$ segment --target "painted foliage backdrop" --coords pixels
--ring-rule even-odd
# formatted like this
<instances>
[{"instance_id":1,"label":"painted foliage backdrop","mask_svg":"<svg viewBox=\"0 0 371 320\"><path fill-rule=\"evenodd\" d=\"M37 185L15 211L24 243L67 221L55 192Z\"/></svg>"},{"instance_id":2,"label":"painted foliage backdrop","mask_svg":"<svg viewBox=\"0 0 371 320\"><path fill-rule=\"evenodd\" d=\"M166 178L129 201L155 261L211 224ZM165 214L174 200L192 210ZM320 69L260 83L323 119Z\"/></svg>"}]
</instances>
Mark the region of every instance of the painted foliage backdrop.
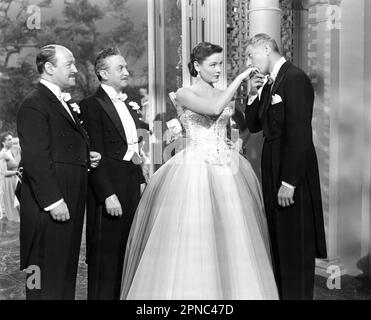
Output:
<instances>
[{"instance_id":1,"label":"painted foliage backdrop","mask_svg":"<svg viewBox=\"0 0 371 320\"><path fill-rule=\"evenodd\" d=\"M106 0L102 1L86 0L67 0L63 1L49 0L34 1L30 0L2 0L0 6L0 130L15 130L15 118L18 106L22 99L38 80L39 76L35 67L35 56L38 48L44 45L54 43L64 45L72 51L76 59L78 71L77 84L72 93L74 100L78 101L93 92L98 85L93 66L96 53L101 49L108 46L115 46L119 47L128 61L132 79L128 92L135 101L140 102L138 88L147 84L147 53L146 46L147 28L146 24L142 25L138 22L129 5L131 1L127 0ZM143 11L146 15L146 6ZM140 64L143 60L145 64Z\"/></svg>"}]
</instances>

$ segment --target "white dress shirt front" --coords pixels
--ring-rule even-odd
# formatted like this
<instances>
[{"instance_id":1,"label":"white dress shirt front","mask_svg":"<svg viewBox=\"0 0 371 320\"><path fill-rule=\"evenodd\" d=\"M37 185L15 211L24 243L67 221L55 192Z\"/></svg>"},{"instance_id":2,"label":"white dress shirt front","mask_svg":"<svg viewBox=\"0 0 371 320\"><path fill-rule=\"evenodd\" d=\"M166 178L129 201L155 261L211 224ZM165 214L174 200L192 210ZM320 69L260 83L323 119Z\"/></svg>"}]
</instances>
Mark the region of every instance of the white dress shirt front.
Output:
<instances>
[{"instance_id":1,"label":"white dress shirt front","mask_svg":"<svg viewBox=\"0 0 371 320\"><path fill-rule=\"evenodd\" d=\"M41 78L40 83L46 86L49 90L53 92L53 93L58 99L66 110L74 122L75 122L75 120L67 104L63 98L62 91L59 86L51 82Z\"/></svg>"},{"instance_id":2,"label":"white dress shirt front","mask_svg":"<svg viewBox=\"0 0 371 320\"><path fill-rule=\"evenodd\" d=\"M113 87L103 84L100 85L110 98L114 105L117 112L118 112L119 116L124 128L128 146L128 149L123 159L123 160L127 161L131 161L133 155L136 153L139 155L139 151L137 129L135 123L123 99L118 99L119 94Z\"/></svg>"}]
</instances>

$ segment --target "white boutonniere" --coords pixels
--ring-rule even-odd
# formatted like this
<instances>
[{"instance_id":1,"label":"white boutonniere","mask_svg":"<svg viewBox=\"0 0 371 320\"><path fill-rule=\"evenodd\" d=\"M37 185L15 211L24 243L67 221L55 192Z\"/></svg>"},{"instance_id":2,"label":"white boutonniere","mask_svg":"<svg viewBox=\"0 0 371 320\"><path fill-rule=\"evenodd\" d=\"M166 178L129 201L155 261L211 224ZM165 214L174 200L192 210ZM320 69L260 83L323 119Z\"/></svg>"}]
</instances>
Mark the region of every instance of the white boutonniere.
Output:
<instances>
[{"instance_id":1,"label":"white boutonniere","mask_svg":"<svg viewBox=\"0 0 371 320\"><path fill-rule=\"evenodd\" d=\"M131 106L134 111L136 111L140 109L140 107L138 103L133 101L131 101L127 104L129 104L129 106Z\"/></svg>"},{"instance_id":2,"label":"white boutonniere","mask_svg":"<svg viewBox=\"0 0 371 320\"><path fill-rule=\"evenodd\" d=\"M74 103L70 104L70 105L73 111L79 114L81 113L79 105L77 103Z\"/></svg>"}]
</instances>

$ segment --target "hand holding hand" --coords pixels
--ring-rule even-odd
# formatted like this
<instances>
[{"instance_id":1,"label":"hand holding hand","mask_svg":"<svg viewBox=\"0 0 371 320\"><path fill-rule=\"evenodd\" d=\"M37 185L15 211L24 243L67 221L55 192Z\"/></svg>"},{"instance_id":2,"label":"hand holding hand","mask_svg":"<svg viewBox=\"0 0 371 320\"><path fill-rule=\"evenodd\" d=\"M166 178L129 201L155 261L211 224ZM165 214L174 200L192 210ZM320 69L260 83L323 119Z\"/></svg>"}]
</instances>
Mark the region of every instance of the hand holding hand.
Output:
<instances>
[{"instance_id":1,"label":"hand holding hand","mask_svg":"<svg viewBox=\"0 0 371 320\"><path fill-rule=\"evenodd\" d=\"M245 71L240 74L241 78L242 76L244 80L250 80L254 75L259 73L259 69L251 65L249 65Z\"/></svg>"},{"instance_id":2,"label":"hand holding hand","mask_svg":"<svg viewBox=\"0 0 371 320\"><path fill-rule=\"evenodd\" d=\"M101 159L102 158L100 153L94 151L90 151L89 153L90 155L90 165L93 169L94 168L98 167L99 164Z\"/></svg>"},{"instance_id":3,"label":"hand holding hand","mask_svg":"<svg viewBox=\"0 0 371 320\"><path fill-rule=\"evenodd\" d=\"M143 158L135 152L132 157L131 161L135 164L137 165L141 165L143 162Z\"/></svg>"},{"instance_id":4,"label":"hand holding hand","mask_svg":"<svg viewBox=\"0 0 371 320\"><path fill-rule=\"evenodd\" d=\"M117 194L114 194L105 199L105 204L107 213L113 216L119 217L122 216L122 208L120 203L116 195Z\"/></svg>"},{"instance_id":5,"label":"hand holding hand","mask_svg":"<svg viewBox=\"0 0 371 320\"><path fill-rule=\"evenodd\" d=\"M258 90L263 86L266 77L262 74L261 73L257 73L251 78L250 82L251 88L249 94L250 95L254 95L258 94Z\"/></svg>"},{"instance_id":6,"label":"hand holding hand","mask_svg":"<svg viewBox=\"0 0 371 320\"><path fill-rule=\"evenodd\" d=\"M287 207L293 204L294 204L294 200L293 200L295 189L287 187L283 185L281 185L281 186L278 193L278 204L283 207Z\"/></svg>"},{"instance_id":7,"label":"hand holding hand","mask_svg":"<svg viewBox=\"0 0 371 320\"><path fill-rule=\"evenodd\" d=\"M70 217L69 210L66 203L64 201L61 203L55 208L49 211L52 217L55 221L60 221L64 222L70 220Z\"/></svg>"}]
</instances>

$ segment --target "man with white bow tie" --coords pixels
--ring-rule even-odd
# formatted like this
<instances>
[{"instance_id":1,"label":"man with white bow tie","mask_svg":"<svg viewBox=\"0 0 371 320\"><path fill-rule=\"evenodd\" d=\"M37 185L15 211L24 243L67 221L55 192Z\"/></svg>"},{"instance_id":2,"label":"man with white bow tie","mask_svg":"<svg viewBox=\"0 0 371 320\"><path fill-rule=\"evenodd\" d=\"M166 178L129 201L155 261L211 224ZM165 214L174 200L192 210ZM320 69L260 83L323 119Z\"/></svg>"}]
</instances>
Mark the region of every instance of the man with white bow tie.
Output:
<instances>
[{"instance_id":1,"label":"man with white bow tie","mask_svg":"<svg viewBox=\"0 0 371 320\"><path fill-rule=\"evenodd\" d=\"M248 41L247 52L251 63L261 71L251 78L251 89L245 113L248 128L252 134L263 130L264 142L261 163L263 196L270 235L274 270L281 299L313 299L315 258L327 258L320 184L317 159L312 137L312 119L314 99L314 91L309 77L300 69L281 56L276 41L266 34L257 34Z\"/></svg>"},{"instance_id":2,"label":"man with white bow tie","mask_svg":"<svg viewBox=\"0 0 371 320\"><path fill-rule=\"evenodd\" d=\"M86 199L88 169L98 166L100 155L89 151L89 137L68 102L71 96L61 91L74 87L77 70L73 55L67 48L57 45L49 45L42 48L36 57L36 63L41 79L37 87L23 101L17 114L17 126L22 154L21 167L23 167L23 180L20 201L20 214L21 220L20 231L21 269L36 268L41 285L32 285L33 273L28 274L26 293L26 299L75 299L75 285L82 232Z\"/></svg>"},{"instance_id":3,"label":"man with white bow tie","mask_svg":"<svg viewBox=\"0 0 371 320\"><path fill-rule=\"evenodd\" d=\"M109 48L101 51L98 55L95 62L95 72L101 84L96 93L80 102L81 114L84 125L90 136L92 148L102 154L102 160L99 167L91 171L89 178L89 184L87 214L87 252L88 274L88 299L119 299L123 264L126 244L134 214L140 199L140 188L145 182L140 165L141 161L137 131L140 127L138 115L129 105L127 95L122 92L127 85L128 78L127 63L117 48Z\"/></svg>"}]
</instances>

